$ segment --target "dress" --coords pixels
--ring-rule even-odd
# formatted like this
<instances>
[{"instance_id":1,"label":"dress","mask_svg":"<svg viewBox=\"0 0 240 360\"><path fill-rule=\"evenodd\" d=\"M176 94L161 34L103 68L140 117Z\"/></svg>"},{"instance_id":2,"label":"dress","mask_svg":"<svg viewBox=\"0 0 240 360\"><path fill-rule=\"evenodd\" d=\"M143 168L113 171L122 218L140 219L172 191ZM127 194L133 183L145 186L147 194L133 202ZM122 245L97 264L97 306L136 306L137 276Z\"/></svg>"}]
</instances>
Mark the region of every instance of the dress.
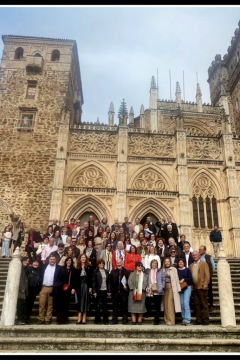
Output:
<instances>
[{"instance_id":1,"label":"dress","mask_svg":"<svg viewBox=\"0 0 240 360\"><path fill-rule=\"evenodd\" d=\"M130 289L129 293L128 302L128 311L131 313L145 313L147 310L145 304L146 295L147 279L147 275L143 273L142 295L142 300L140 301L133 301L133 283L132 279L133 277L133 273L131 273L128 280L129 289ZM139 275L136 274L136 287L138 283L138 279Z\"/></svg>"},{"instance_id":2,"label":"dress","mask_svg":"<svg viewBox=\"0 0 240 360\"><path fill-rule=\"evenodd\" d=\"M90 309L90 299L89 288L92 288L92 269L93 268L90 267L86 268L80 268L82 269L76 271L74 275L75 279L74 281L73 288L75 288L77 295L77 301L78 299L77 306L77 311L80 312L89 311Z\"/></svg>"},{"instance_id":3,"label":"dress","mask_svg":"<svg viewBox=\"0 0 240 360\"><path fill-rule=\"evenodd\" d=\"M6 232L3 234L2 251L2 257L4 256L9 257L10 255L10 244L11 236L12 236L11 232Z\"/></svg>"}]
</instances>

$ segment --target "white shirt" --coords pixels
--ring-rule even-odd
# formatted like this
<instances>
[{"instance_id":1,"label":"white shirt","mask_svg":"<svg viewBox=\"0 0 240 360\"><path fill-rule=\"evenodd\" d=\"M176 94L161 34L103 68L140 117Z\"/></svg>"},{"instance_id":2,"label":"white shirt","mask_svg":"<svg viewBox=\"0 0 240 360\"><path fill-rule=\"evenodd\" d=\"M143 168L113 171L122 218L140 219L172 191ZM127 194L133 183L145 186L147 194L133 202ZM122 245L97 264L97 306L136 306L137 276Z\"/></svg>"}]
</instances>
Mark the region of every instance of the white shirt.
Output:
<instances>
[{"instance_id":1,"label":"white shirt","mask_svg":"<svg viewBox=\"0 0 240 360\"><path fill-rule=\"evenodd\" d=\"M187 269L189 266L188 266L190 251L187 255L187 253L185 253L186 265Z\"/></svg>"},{"instance_id":2,"label":"white shirt","mask_svg":"<svg viewBox=\"0 0 240 360\"><path fill-rule=\"evenodd\" d=\"M131 240L131 244L137 247L141 246L141 244L139 240L137 239L132 238Z\"/></svg>"},{"instance_id":3,"label":"white shirt","mask_svg":"<svg viewBox=\"0 0 240 360\"><path fill-rule=\"evenodd\" d=\"M93 225L95 226L93 226L94 230L94 236L96 236L98 231L98 226Z\"/></svg>"},{"instance_id":4,"label":"white shirt","mask_svg":"<svg viewBox=\"0 0 240 360\"><path fill-rule=\"evenodd\" d=\"M200 262L200 258L196 263L194 261L194 266L195 266Z\"/></svg>"},{"instance_id":5,"label":"white shirt","mask_svg":"<svg viewBox=\"0 0 240 360\"><path fill-rule=\"evenodd\" d=\"M135 225L134 230L138 235L140 231L140 229L139 224L137 225Z\"/></svg>"},{"instance_id":6,"label":"white shirt","mask_svg":"<svg viewBox=\"0 0 240 360\"><path fill-rule=\"evenodd\" d=\"M55 263L52 267L49 263L48 266L46 268L44 275L43 282L43 286L47 286L49 287L53 286L54 280L54 276L56 268L56 264Z\"/></svg>"},{"instance_id":7,"label":"white shirt","mask_svg":"<svg viewBox=\"0 0 240 360\"><path fill-rule=\"evenodd\" d=\"M146 255L145 258L145 269L150 269L150 265L152 260L155 259L153 260L157 260L158 264L158 268L161 268L161 261L159 256L158 255L150 254L148 255Z\"/></svg>"},{"instance_id":8,"label":"white shirt","mask_svg":"<svg viewBox=\"0 0 240 360\"><path fill-rule=\"evenodd\" d=\"M80 230L80 226L76 228L77 232L77 236L79 234Z\"/></svg>"}]
</instances>

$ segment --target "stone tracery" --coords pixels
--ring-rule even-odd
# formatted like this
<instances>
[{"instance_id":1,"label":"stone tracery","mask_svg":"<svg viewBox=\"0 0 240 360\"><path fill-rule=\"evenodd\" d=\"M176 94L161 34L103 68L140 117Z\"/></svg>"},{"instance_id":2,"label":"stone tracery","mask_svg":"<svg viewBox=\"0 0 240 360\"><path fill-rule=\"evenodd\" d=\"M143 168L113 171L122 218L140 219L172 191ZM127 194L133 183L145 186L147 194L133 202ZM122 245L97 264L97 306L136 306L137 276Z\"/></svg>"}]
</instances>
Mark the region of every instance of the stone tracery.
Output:
<instances>
[{"instance_id":1,"label":"stone tracery","mask_svg":"<svg viewBox=\"0 0 240 360\"><path fill-rule=\"evenodd\" d=\"M117 139L116 135L110 135L106 133L85 132L81 132L77 133L73 132L71 134L70 147L70 151L72 152L91 153L114 154L116 153L117 143Z\"/></svg>"},{"instance_id":2,"label":"stone tracery","mask_svg":"<svg viewBox=\"0 0 240 360\"><path fill-rule=\"evenodd\" d=\"M221 152L219 145L217 140L194 139L187 139L187 154L188 158L199 158L204 159L202 158L218 159L220 158Z\"/></svg>"},{"instance_id":3,"label":"stone tracery","mask_svg":"<svg viewBox=\"0 0 240 360\"><path fill-rule=\"evenodd\" d=\"M144 156L163 157L167 157L172 156L174 149L174 141L173 137L161 136L149 136L137 135L133 135L129 137L128 152L129 156Z\"/></svg>"},{"instance_id":4,"label":"stone tracery","mask_svg":"<svg viewBox=\"0 0 240 360\"><path fill-rule=\"evenodd\" d=\"M167 189L166 183L162 176L156 171L152 169L148 169L144 171L133 181L132 187L133 189L142 190L149 190L162 191Z\"/></svg>"},{"instance_id":5,"label":"stone tracery","mask_svg":"<svg viewBox=\"0 0 240 360\"><path fill-rule=\"evenodd\" d=\"M80 171L74 178L72 182L72 186L79 187L89 187L104 188L109 187L109 184L108 180L103 172L99 169L94 166L90 166Z\"/></svg>"}]
</instances>

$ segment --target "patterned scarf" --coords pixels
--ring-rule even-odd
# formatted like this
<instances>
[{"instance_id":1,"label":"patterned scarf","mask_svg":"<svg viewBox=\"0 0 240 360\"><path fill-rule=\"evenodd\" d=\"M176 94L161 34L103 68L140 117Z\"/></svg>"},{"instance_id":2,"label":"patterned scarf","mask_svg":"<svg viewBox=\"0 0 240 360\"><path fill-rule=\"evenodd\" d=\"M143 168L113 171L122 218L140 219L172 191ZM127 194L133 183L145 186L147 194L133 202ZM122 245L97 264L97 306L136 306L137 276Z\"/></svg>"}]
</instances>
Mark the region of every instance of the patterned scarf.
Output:
<instances>
[{"instance_id":1,"label":"patterned scarf","mask_svg":"<svg viewBox=\"0 0 240 360\"><path fill-rule=\"evenodd\" d=\"M112 268L112 253L107 251L106 249L106 256L105 269L109 271L109 273L111 272Z\"/></svg>"},{"instance_id":2,"label":"patterned scarf","mask_svg":"<svg viewBox=\"0 0 240 360\"><path fill-rule=\"evenodd\" d=\"M116 260L121 259L124 264L125 261L125 254L124 250L116 250Z\"/></svg>"},{"instance_id":3,"label":"patterned scarf","mask_svg":"<svg viewBox=\"0 0 240 360\"><path fill-rule=\"evenodd\" d=\"M141 301L142 299L142 292L143 278L143 274L142 270L138 276L138 280L137 289L136 286L136 269L133 273L132 282L133 280L133 301Z\"/></svg>"},{"instance_id":4,"label":"patterned scarf","mask_svg":"<svg viewBox=\"0 0 240 360\"><path fill-rule=\"evenodd\" d=\"M86 250L86 255L88 259L89 259L92 253L93 249L91 246L91 248L87 247Z\"/></svg>"}]
</instances>

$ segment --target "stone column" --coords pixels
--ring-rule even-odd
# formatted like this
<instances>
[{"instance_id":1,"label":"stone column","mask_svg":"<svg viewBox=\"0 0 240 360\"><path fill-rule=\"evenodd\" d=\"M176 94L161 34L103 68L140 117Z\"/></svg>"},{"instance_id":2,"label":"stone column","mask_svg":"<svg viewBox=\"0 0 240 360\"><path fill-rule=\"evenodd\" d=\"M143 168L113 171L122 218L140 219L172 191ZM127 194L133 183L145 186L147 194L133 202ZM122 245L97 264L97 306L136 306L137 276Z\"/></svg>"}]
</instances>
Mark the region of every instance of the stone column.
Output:
<instances>
[{"instance_id":1,"label":"stone column","mask_svg":"<svg viewBox=\"0 0 240 360\"><path fill-rule=\"evenodd\" d=\"M128 131L127 127L120 127L118 137L119 135L118 144L118 152L117 175L117 195L116 212L116 216L118 219L120 223L124 222L124 217L127 216L127 151L128 135Z\"/></svg>"},{"instance_id":2,"label":"stone column","mask_svg":"<svg viewBox=\"0 0 240 360\"><path fill-rule=\"evenodd\" d=\"M221 317L221 323L222 327L236 327L235 309L233 296L231 276L230 267L226 259L227 257L221 245L218 256L219 260L217 264L218 283L219 293L219 297Z\"/></svg>"},{"instance_id":3,"label":"stone column","mask_svg":"<svg viewBox=\"0 0 240 360\"><path fill-rule=\"evenodd\" d=\"M234 255L238 257L240 256L240 227L239 220L240 214L239 191L236 170L232 137L232 134L228 133L223 133L221 137L222 149L223 153L224 169L223 171L225 175L227 192L226 197L228 204L228 209L230 216L230 220L229 229L234 242L235 253Z\"/></svg>"},{"instance_id":4,"label":"stone column","mask_svg":"<svg viewBox=\"0 0 240 360\"><path fill-rule=\"evenodd\" d=\"M66 165L67 151L69 132L69 125L65 123L61 123L59 127L59 135L58 139L57 152L55 166L54 180L52 192L51 205L49 223L51 223L54 218L60 219L61 211L61 207L63 195L63 191L65 171Z\"/></svg>"},{"instance_id":5,"label":"stone column","mask_svg":"<svg viewBox=\"0 0 240 360\"><path fill-rule=\"evenodd\" d=\"M13 326L15 323L16 306L17 304L19 288L20 277L22 264L21 265L20 257L21 257L19 248L18 246L13 254L12 259L9 265L7 280L5 290L2 310L1 319L1 326Z\"/></svg>"},{"instance_id":6,"label":"stone column","mask_svg":"<svg viewBox=\"0 0 240 360\"><path fill-rule=\"evenodd\" d=\"M186 240L191 242L191 217L189 195L189 191L188 170L187 165L186 142L186 131L182 129L183 127L181 121L177 121L175 136L176 142L176 148L177 164L176 169L178 176L178 181L179 203L179 221L178 225L180 233L186 235Z\"/></svg>"}]
</instances>

